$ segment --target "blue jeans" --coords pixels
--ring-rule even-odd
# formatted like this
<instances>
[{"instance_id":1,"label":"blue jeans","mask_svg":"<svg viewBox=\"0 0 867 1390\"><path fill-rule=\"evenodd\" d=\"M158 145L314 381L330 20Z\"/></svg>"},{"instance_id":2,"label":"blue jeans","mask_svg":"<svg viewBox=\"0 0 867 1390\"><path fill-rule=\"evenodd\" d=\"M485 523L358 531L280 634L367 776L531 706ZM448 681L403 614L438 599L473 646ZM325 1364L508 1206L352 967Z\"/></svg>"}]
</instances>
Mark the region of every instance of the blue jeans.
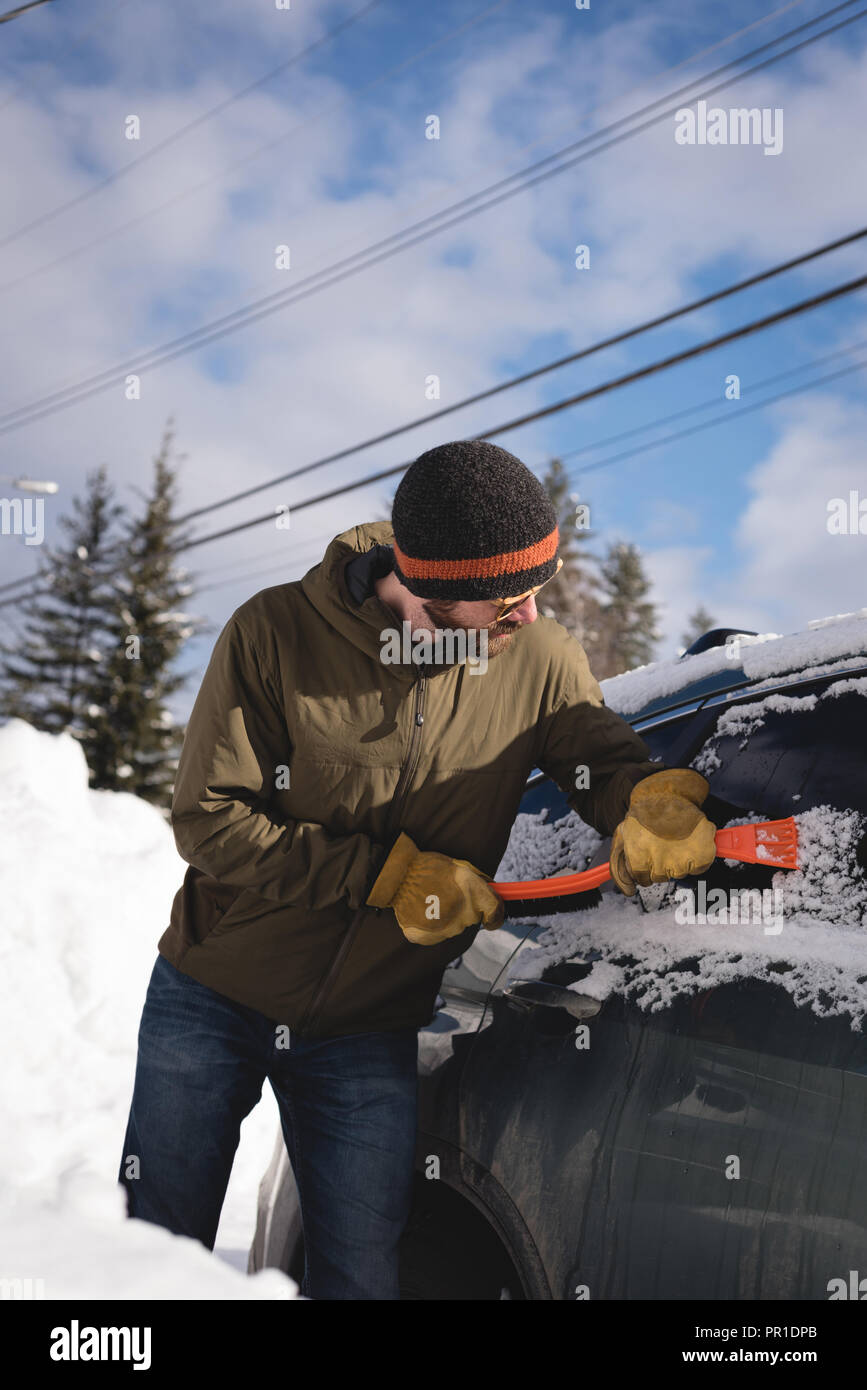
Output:
<instances>
[{"instance_id":1,"label":"blue jeans","mask_svg":"<svg viewBox=\"0 0 867 1390\"><path fill-rule=\"evenodd\" d=\"M158 956L151 976L140 1025L134 1090L118 1180L126 1188L128 1214L213 1246L243 1120L259 1100L266 1076L278 1101L283 1133L298 1191L307 1260L300 1293L312 1299L399 1300L398 1244L410 1211L417 1121L417 1028L308 1040L280 1029L263 1014L234 1002L192 979Z\"/></svg>"}]
</instances>

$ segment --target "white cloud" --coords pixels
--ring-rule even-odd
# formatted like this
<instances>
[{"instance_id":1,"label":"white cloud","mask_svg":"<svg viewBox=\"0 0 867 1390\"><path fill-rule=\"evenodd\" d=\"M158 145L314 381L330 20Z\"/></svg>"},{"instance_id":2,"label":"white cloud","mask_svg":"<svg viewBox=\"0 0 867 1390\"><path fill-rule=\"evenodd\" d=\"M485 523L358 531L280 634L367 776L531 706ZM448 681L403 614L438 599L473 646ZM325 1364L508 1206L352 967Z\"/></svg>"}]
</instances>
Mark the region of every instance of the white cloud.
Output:
<instances>
[{"instance_id":1,"label":"white cloud","mask_svg":"<svg viewBox=\"0 0 867 1390\"><path fill-rule=\"evenodd\" d=\"M853 611L863 606L867 584L867 535L832 535L827 528L829 499L848 496L851 489L867 499L867 470L864 463L864 439L867 432L867 409L829 397L805 400L789 410L795 416L765 460L753 472L749 481L752 497L740 519L735 537L740 557L732 578L734 590L760 604L779 631L791 631L804 626L809 619Z\"/></svg>"},{"instance_id":2,"label":"white cloud","mask_svg":"<svg viewBox=\"0 0 867 1390\"><path fill-rule=\"evenodd\" d=\"M682 635L688 624L688 619L702 601L709 607L706 595L708 586L705 571L711 553L711 546L672 546L643 551L643 559L646 572L652 583L651 600L658 604L660 640L657 660L673 657L682 645Z\"/></svg>"},{"instance_id":3,"label":"white cloud","mask_svg":"<svg viewBox=\"0 0 867 1390\"><path fill-rule=\"evenodd\" d=\"M221 349L237 364L238 380L223 382L207 371L208 354L185 356L143 378L142 401L127 403L119 387L5 437L6 471L57 477L64 489L48 509L50 528L93 464L105 461L125 498L145 481L166 415L175 414L184 463L182 508L198 506L433 409L422 392L426 374L441 376L443 405L491 383L541 339L555 336L575 345L689 297L701 270L724 256L745 269L774 261L858 223L866 57L817 47L802 61L806 78L785 64L733 90L732 101L785 106L785 152L770 160L757 149L678 148L667 124L467 223L226 339ZM636 87L665 19L643 12L594 36L552 15L527 15L524 34L485 24L450 52L440 144L421 138L429 96L417 69L358 103L332 78L302 69L234 104L221 116L72 213L43 225L4 252L4 281L42 264L220 171L286 129L285 141L136 228L0 297L7 324L0 359L7 408L37 397L289 283L273 266L274 245L289 241L298 278L586 133L576 113ZM209 17L236 34L244 72L205 67L195 80L159 54L177 50L180 20L170 6L133 7L103 41L111 75L97 87L84 87L53 70L51 104L21 94L0 177L0 197L10 229L77 193L131 155L120 133L124 115L140 107L146 129L163 136L236 90L285 50L270 43L275 17L221 0ZM540 404L553 384L544 381L216 513L201 524L213 530L400 462L445 439L464 436ZM269 527L190 553L201 571L249 554L251 570L309 550L375 510L391 482L298 513L289 540ZM647 556L676 642L705 563L705 545L677 545L658 512L650 538L672 544ZM202 608L218 624L251 589L244 576L204 597ZM0 544L0 583L28 571L34 556ZM499 441L529 458L540 457L549 426ZM682 75L625 98L599 117L609 119L683 80ZM303 19L307 41L349 11L342 7ZM593 271L579 280L571 255L579 239L591 242ZM609 354L572 385L600 378L622 354ZM754 599L749 585L738 589L732 567L739 621ZM445 250L465 247L470 265L443 264ZM727 532L709 539L718 559L732 549ZM346 196L355 169L365 176L364 192ZM833 268L844 278L848 258L838 255ZM287 561L287 579L309 567Z\"/></svg>"}]
</instances>

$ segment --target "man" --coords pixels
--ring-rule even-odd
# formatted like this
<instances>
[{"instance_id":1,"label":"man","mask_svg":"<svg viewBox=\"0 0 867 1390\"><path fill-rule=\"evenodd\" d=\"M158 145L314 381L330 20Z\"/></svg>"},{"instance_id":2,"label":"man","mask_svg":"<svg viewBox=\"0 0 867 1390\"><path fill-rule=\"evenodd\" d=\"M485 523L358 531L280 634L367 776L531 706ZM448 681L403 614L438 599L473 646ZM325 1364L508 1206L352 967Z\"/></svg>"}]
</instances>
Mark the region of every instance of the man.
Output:
<instances>
[{"instance_id":1,"label":"man","mask_svg":"<svg viewBox=\"0 0 867 1390\"><path fill-rule=\"evenodd\" d=\"M416 1130L417 1030L430 1021L445 966L469 947L481 926L495 931L503 922L503 904L488 884L501 861L529 772L537 765L558 781L583 819L614 839L611 870L621 890L707 868L713 857L713 827L699 809L708 784L691 770L663 770L628 724L606 708L581 646L557 622L537 617L535 595L558 569L558 529L553 505L538 480L517 458L491 444L469 441L432 448L409 468L396 492L392 521L359 526L334 539L321 562L301 580L265 589L237 609L218 639L188 724L174 790L172 822L179 852L190 865L159 946L141 1022L136 1078L120 1173L131 1214L213 1245L243 1118L258 1101L266 1076L275 1093L299 1195L307 1258L301 1294L318 1299L398 1299L398 1242L409 1213ZM485 660L472 664L434 646L425 664L395 658L394 635L407 622L412 632L480 634Z\"/></svg>"}]
</instances>

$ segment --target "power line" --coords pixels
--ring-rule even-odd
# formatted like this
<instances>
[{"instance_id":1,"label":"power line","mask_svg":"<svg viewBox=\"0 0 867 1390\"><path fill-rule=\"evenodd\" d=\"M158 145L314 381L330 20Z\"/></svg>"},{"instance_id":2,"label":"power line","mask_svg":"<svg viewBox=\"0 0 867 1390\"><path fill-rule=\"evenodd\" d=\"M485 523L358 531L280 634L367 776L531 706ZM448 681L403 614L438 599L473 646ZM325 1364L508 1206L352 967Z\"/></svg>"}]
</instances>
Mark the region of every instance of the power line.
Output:
<instances>
[{"instance_id":1,"label":"power line","mask_svg":"<svg viewBox=\"0 0 867 1390\"><path fill-rule=\"evenodd\" d=\"M495 395L643 333L806 263L843 246L851 244L867 235L865 227L692 302L547 364L437 411L397 427L250 488L184 514L165 529L171 529L230 504L344 458ZM0 593L30 582L31 576L0 586ZM685 414L704 407L689 407Z\"/></svg>"},{"instance_id":2,"label":"power line","mask_svg":"<svg viewBox=\"0 0 867 1390\"><path fill-rule=\"evenodd\" d=\"M512 0L497 0L494 4L352 92L345 98L312 117L295 125L275 139L270 140L194 185L186 187L162 203L68 251L49 262L0 285L1 294L72 259L155 216L273 148L284 143L288 137L325 116L330 115L455 38ZM787 4L729 34L721 40L664 69L658 76L669 75L702 58L758 27L802 4L804 0L790 0ZM581 121L613 104L609 101L592 107L581 116ZM644 79L623 96L639 90L653 79ZM520 153L527 152L540 143L538 139L523 147ZM791 31L770 42L781 42L796 31ZM848 5L857 0L846 0Z\"/></svg>"},{"instance_id":3,"label":"power line","mask_svg":"<svg viewBox=\"0 0 867 1390\"><path fill-rule=\"evenodd\" d=\"M786 4L753 21L712 44L654 75L654 77L669 75L693 62L698 61L755 29L767 23L792 9L800 6L804 0L790 0ZM596 111L603 110L614 104L613 100L589 109L581 118L583 120ZM525 152L548 140L550 135L538 138L522 148ZM651 79L646 79L622 95L628 95L646 85ZM575 125L573 120L568 126L560 126L561 131ZM782 34L777 41L781 41L789 35Z\"/></svg>"},{"instance_id":4,"label":"power line","mask_svg":"<svg viewBox=\"0 0 867 1390\"><path fill-rule=\"evenodd\" d=\"M128 373L149 370L182 356L331 286L482 212L664 120L675 108L670 107L646 121L534 177L515 188L506 189L481 206L465 210L445 223L400 241L417 228L409 227L346 259L353 263L365 254L368 259L358 266L340 262L310 277L292 289L280 291L146 353L142 359L133 359L11 412L0 423L0 434L65 408L103 390ZM708 97L867 16L867 8L757 64L694 96L692 101ZM460 207L527 173L526 169L454 206ZM735 61L741 62L790 36L786 35ZM650 104L645 111L681 95L677 92ZM605 133L605 129L566 148L573 149ZM847 0L818 19L848 7L854 0ZM538 168L567 152L561 151L530 168ZM606 128L610 130L640 115L640 111ZM794 33L819 21L813 20L789 32ZM421 228L443 213L415 225ZM724 71L735 64L727 64L716 72ZM696 85L694 80L681 90Z\"/></svg>"},{"instance_id":5,"label":"power line","mask_svg":"<svg viewBox=\"0 0 867 1390\"><path fill-rule=\"evenodd\" d=\"M322 542L317 540L285 557L275 564L270 564L263 569L246 570L213 583L204 585L196 590L196 596L224 587L230 584L243 582L286 570L288 563L297 562L299 558L303 558L306 564L306 557L322 553L320 547Z\"/></svg>"},{"instance_id":6,"label":"power line","mask_svg":"<svg viewBox=\"0 0 867 1390\"><path fill-rule=\"evenodd\" d=\"M802 392L827 383L864 369L867 365L865 360L840 369L825 376L779 393L773 396L724 413L690 427L645 443L600 461L577 469L578 475L607 467L664 444L669 444L715 425L728 422Z\"/></svg>"},{"instance_id":7,"label":"power line","mask_svg":"<svg viewBox=\"0 0 867 1390\"><path fill-rule=\"evenodd\" d=\"M105 27L105 16L101 15L98 20L93 23L70 42L64 42L64 58L66 58L90 38L94 31ZM23 80L17 87L12 90L0 104L0 112L10 105L24 90L33 91L32 84L27 80ZM113 0L112 7L112 20L116 21L118 13L132 4L134 0Z\"/></svg>"},{"instance_id":8,"label":"power line","mask_svg":"<svg viewBox=\"0 0 867 1390\"><path fill-rule=\"evenodd\" d=\"M867 226L856 231L672 310L601 340L589 346L524 373L444 407L281 475L189 512L179 519L179 523L187 522L329 464L345 458L439 419L595 354L607 348L621 344L647 332L774 277L867 236Z\"/></svg>"},{"instance_id":9,"label":"power line","mask_svg":"<svg viewBox=\"0 0 867 1390\"><path fill-rule=\"evenodd\" d=\"M374 88L398 72L404 71L439 47L460 35L511 2L511 0L496 0L496 3L444 35L393 66L369 82L365 82L346 97L307 120L290 127L289 131L284 132L275 139L268 140L248 154L244 154L230 164L196 183L180 190L162 203L126 221L81 245L72 247L66 252L50 261L0 285L0 293L5 293L10 289L14 289L32 279L72 260L96 246L100 246L122 233L147 221L189 197L228 174L275 147L282 144L288 136L293 135L305 126L314 124L322 118L331 115L353 100ZM716 42L696 51L677 63L671 64L650 78L644 78L615 99L598 103L581 114L578 120L585 121L598 111L602 111L635 92L638 92L651 81L655 81L662 76L670 75L706 57L756 29L800 6L804 0L788 0L788 4L779 7L745 25L740 29L736 29ZM517 153L527 153L551 136L545 136L531 141ZM420 207L432 201L431 196L426 199L417 200L409 207ZM795 31L789 31L788 35L779 35L778 39L771 40L771 43L780 43ZM331 250L339 250L341 246L345 246L350 238L331 246ZM856 0L845 0L849 4L856 3ZM809 24L816 24L817 18ZM132 0L124 0L128 5ZM742 57L734 61L743 61Z\"/></svg>"},{"instance_id":10,"label":"power line","mask_svg":"<svg viewBox=\"0 0 867 1390\"><path fill-rule=\"evenodd\" d=\"M656 419L581 446L566 452L557 451L556 456L561 462L634 437L651 429L656 429L717 405L719 396L714 397ZM867 347L867 340L861 340L755 382L744 393L751 394L775 383ZM745 412L764 407L786 397L825 383L849 372L848 368L842 373L834 373L746 407L738 407L715 419L701 424L699 428L729 419L736 419ZM198 578L207 578L234 569L242 572L227 579L226 583L255 576L259 572L248 570L251 561L262 557L244 556L203 571ZM23 585L30 584L36 576L28 575L0 586L0 594ZM637 446L634 453L680 438L682 434L675 434ZM579 473L608 465L612 459L578 469ZM217 585L208 585L197 592L205 592L224 585L221 580ZM540 468L552 457L548 454L545 459L537 460L535 467ZM267 574L281 567L284 561L261 572ZM179 525L188 518L179 518L173 525ZM617 457L625 458L632 456L629 451ZM867 364L856 364L855 370Z\"/></svg>"},{"instance_id":11,"label":"power line","mask_svg":"<svg viewBox=\"0 0 867 1390\"><path fill-rule=\"evenodd\" d=\"M637 335L649 329L716 300L726 297L744 288L755 284L863 237L867 232L865 228L759 273L751 277L656 318L575 353L527 373L442 410L380 435L257 486L214 503L185 514L175 520L168 529L174 529L197 517L242 499L247 496L298 476L320 466L357 452L467 405L515 386L565 364ZM645 425L635 429L575 452L586 452L652 426ZM658 425L715 403L709 402L702 406L693 406L662 421L654 422ZM33 577L27 576L0 587L0 593L30 582ZM768 379L763 385L791 374L787 372ZM823 301L821 295L817 300L806 301L806 307L812 307L814 303ZM762 325L775 321L776 316L771 316L770 320L761 320ZM722 339L714 340L714 346L726 340L725 334ZM620 384L635 377L620 378ZM804 370L813 363L793 370L797 371ZM690 349L685 355L692 355L694 350ZM793 311L783 311L784 317ZM680 359L666 359L667 363ZM734 336L738 336L741 330L736 330ZM267 520L273 516L269 513ZM816 361L828 360L821 358ZM795 311L800 311L797 305Z\"/></svg>"},{"instance_id":12,"label":"power line","mask_svg":"<svg viewBox=\"0 0 867 1390\"><path fill-rule=\"evenodd\" d=\"M492 429L469 437L478 440L488 440L588 400L593 399L703 354L732 341L755 333L863 288L867 282L866 275L847 282L693 346L549 405L515 418ZM291 512L297 511L405 471L413 460L408 460L352 483L335 488L293 506ZM186 542L183 549L188 550L274 519L274 511Z\"/></svg>"},{"instance_id":13,"label":"power line","mask_svg":"<svg viewBox=\"0 0 867 1390\"><path fill-rule=\"evenodd\" d=\"M556 456L561 462L599 449L643 433L648 429L658 428L715 406L719 403L719 394L711 398L684 408L659 419L648 421L629 429L565 452L557 452ZM830 361L867 347L867 338L806 362L755 382L745 389L744 394L751 394L781 380L786 379ZM535 466L541 466L546 460L539 460Z\"/></svg>"},{"instance_id":14,"label":"power line","mask_svg":"<svg viewBox=\"0 0 867 1390\"><path fill-rule=\"evenodd\" d=\"M629 458L661 445L670 443L717 424L735 421L745 414L763 409L782 400L867 368L867 359L772 396L732 410L684 430L650 441L595 464L579 469L578 473L589 472ZM214 583L203 586L197 593L210 592L228 585L262 577L285 570L286 559L265 568L240 573ZM780 377L804 370L811 364L802 366L755 384L752 391ZM867 345L867 341L827 356L834 357ZM665 423L662 419L639 428L647 428ZM691 412L705 408L714 401L703 405L690 407ZM561 461L571 455L557 453ZM309 547L301 553L308 553Z\"/></svg>"},{"instance_id":15,"label":"power line","mask_svg":"<svg viewBox=\"0 0 867 1390\"><path fill-rule=\"evenodd\" d=\"M866 360L775 395L725 413L688 429L646 443L608 459L579 470L579 474L601 468L637 455L655 447L676 441L688 435L717 424L735 421L745 414L764 409L781 400L828 383L855 372L867 368ZM233 583L259 578L285 570L286 560L259 570L245 571L214 584L206 585L196 591L200 594L213 591ZM769 382L808 368L813 362L756 383L752 389L758 389ZM29 598L42 596L52 591L47 589L32 594L18 595L0 602L0 608L16 601L20 598ZM823 361L867 345L866 341L815 360ZM664 419L637 428L643 429L664 424ZM707 402L702 405L690 407L689 411L707 408L712 402ZM571 457L570 453L558 454L561 460ZM672 419L687 412L679 412L666 419ZM302 553L307 554L310 547L305 547ZM583 449L572 452L580 453ZM634 430L626 433L638 432Z\"/></svg>"},{"instance_id":16,"label":"power line","mask_svg":"<svg viewBox=\"0 0 867 1390\"><path fill-rule=\"evenodd\" d=\"M719 402L719 394L711 398L667 415L581 446L566 452L557 451L556 456L561 462L600 449L654 429L658 429L673 422L716 406ZM867 347L867 338L820 356L752 383L743 393L750 395L778 382L811 370L825 363L843 357ZM229 579L248 577L249 571L243 568L261 556L245 556L200 572L200 578L209 578L230 569L240 569L242 573ZM768 398L758 403L759 407L772 403L787 396L834 379L839 374L835 373L797 387L792 391ZM721 418L735 418L746 411L747 407L736 408ZM549 454L542 459L537 460L534 467L541 468L553 457ZM647 445L640 445L637 452L656 443L652 441ZM581 468L579 472L588 471L598 465L592 464L585 469ZM680 436L672 435L659 442L666 442ZM608 460L604 460L600 466L607 466ZM867 364L857 364L858 368ZM750 410L757 408L751 404Z\"/></svg>"},{"instance_id":17,"label":"power line","mask_svg":"<svg viewBox=\"0 0 867 1390\"><path fill-rule=\"evenodd\" d=\"M104 189L116 183L128 173L156 156L251 92L266 84L336 38L374 9L382 4L384 0L370 0L367 4L344 20L300 52L181 127L149 149L145 150L134 159L67 201L45 212L0 240L0 248L4 248L23 236L91 198Z\"/></svg>"},{"instance_id":18,"label":"power line","mask_svg":"<svg viewBox=\"0 0 867 1390\"><path fill-rule=\"evenodd\" d=\"M68 261L130 229L139 225L246 164L263 153L285 142L288 137L343 108L356 98L368 92L472 28L493 13L511 2L511 0L497 0L494 3L369 81L326 109L298 123L276 138L263 143L254 150L195 184L184 188L162 203L68 251L52 260L0 285L0 293L4 293Z\"/></svg>"},{"instance_id":19,"label":"power line","mask_svg":"<svg viewBox=\"0 0 867 1390\"><path fill-rule=\"evenodd\" d=\"M679 363L704 354L726 343L745 337L862 288L867 284L865 275L713 338L572 396L516 418L470 438L489 440L524 425L610 392L637 380L646 378ZM344 495L405 471L411 466L412 459L358 480L338 487L293 505L291 511L295 513L340 495ZM274 520L275 513L271 512L214 533L188 540L176 548L177 554L204 544ZM14 596L0 601L0 607L52 593L50 588ZM773 402L768 400L732 413L732 418ZM823 380L831 380L858 369L864 363L833 374ZM781 393L779 399L797 392L793 391Z\"/></svg>"},{"instance_id":20,"label":"power line","mask_svg":"<svg viewBox=\"0 0 867 1390\"><path fill-rule=\"evenodd\" d=\"M112 229L103 236L70 251L51 262L45 267L39 268L20 277L16 280L0 286L0 292L19 284L37 274L41 273L41 269L49 269L87 250L89 247L104 241L114 235L146 220L157 211L161 211L200 189L221 176L219 172L189 189L185 189L154 209L124 224L119 228ZM789 3L731 33L717 42L664 69L657 77L666 73L671 74L734 41L745 34L777 17L791 9L799 6L804 0L789 0ZM355 91L352 95L356 96L378 85L381 81L410 66L420 58L470 28L506 3L510 3L510 0L500 0L494 5L474 17L464 25L446 35L419 52ZM244 157L223 171L224 174L255 157L276 145L282 143L282 136L276 140L267 142L259 147L253 155ZM580 119L584 120L595 111L600 111L613 104L613 102L598 104L585 113ZM772 46L799 31L795 30L779 36L764 47ZM645 79L629 90L635 91L646 85L649 79ZM524 151L528 151L541 142L537 139L524 147ZM291 134L310 122L302 122L300 126L293 127L287 134ZM343 101L330 109L335 110L347 103ZM800 28L805 28L819 21L815 19ZM417 208L430 198L414 203ZM844 8L855 0L846 0L846 4L837 7ZM735 61L739 62L752 55L747 54ZM718 73L724 69L716 69ZM835 11L828 11L829 15ZM335 249L339 249L339 242ZM346 245L346 240L341 244Z\"/></svg>"},{"instance_id":21,"label":"power line","mask_svg":"<svg viewBox=\"0 0 867 1390\"><path fill-rule=\"evenodd\" d=\"M43 4L51 2L51 0L29 0L29 3L24 4L12 10L0 15L0 24L6 23L30 10Z\"/></svg>"}]
</instances>

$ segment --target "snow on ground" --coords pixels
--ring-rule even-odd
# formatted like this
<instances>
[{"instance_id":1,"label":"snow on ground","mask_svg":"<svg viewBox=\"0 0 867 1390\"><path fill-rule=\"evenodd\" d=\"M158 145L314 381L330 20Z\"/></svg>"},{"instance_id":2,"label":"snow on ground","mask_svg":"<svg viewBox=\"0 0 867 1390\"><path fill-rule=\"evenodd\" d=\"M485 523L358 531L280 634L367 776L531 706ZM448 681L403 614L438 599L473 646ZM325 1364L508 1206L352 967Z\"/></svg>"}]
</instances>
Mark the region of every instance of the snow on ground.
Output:
<instances>
[{"instance_id":1,"label":"snow on ground","mask_svg":"<svg viewBox=\"0 0 867 1390\"><path fill-rule=\"evenodd\" d=\"M25 1296L49 1299L196 1300L285 1300L295 1297L295 1283L273 1268L247 1278L207 1251L198 1241L176 1236L153 1224L127 1219L122 1192L91 1173L65 1174L55 1199L29 1186L3 1184L0 1188L0 1280L21 1279ZM23 1295L5 1292L10 1286L4 1282L4 1297Z\"/></svg>"},{"instance_id":2,"label":"snow on ground","mask_svg":"<svg viewBox=\"0 0 867 1390\"><path fill-rule=\"evenodd\" d=\"M90 790L83 753L72 737L47 735L16 719L0 727L0 881L4 886L3 930L0 934L0 1025L5 1063L0 1072L0 1126L4 1135L0 1169L0 1277L43 1278L46 1296L269 1298L294 1296L295 1284L279 1273L241 1275L254 1228L258 1182L269 1162L278 1125L277 1107L269 1086L244 1125L217 1238L216 1257L197 1244L127 1217L117 1178L134 1078L137 1029L156 950L186 866L177 854L169 826L160 811L130 794Z\"/></svg>"}]
</instances>

